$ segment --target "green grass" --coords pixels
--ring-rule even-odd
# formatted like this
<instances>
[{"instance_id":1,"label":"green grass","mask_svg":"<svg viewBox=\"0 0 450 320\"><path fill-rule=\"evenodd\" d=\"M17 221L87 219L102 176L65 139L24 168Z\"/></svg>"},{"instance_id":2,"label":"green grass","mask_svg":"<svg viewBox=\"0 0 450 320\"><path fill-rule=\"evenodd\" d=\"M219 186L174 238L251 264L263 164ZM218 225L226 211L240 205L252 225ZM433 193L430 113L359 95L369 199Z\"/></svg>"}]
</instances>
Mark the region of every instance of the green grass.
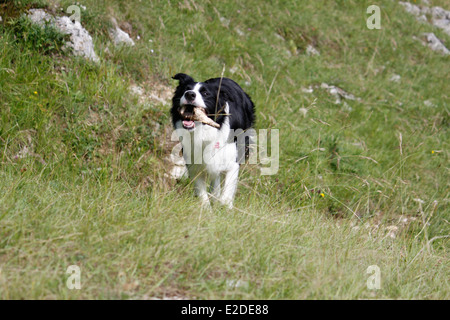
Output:
<instances>
[{"instance_id":1,"label":"green grass","mask_svg":"<svg viewBox=\"0 0 450 320\"><path fill-rule=\"evenodd\" d=\"M430 31L450 44L450 37L432 26L419 23L394 1L379 1L382 13L381 30L366 29L366 7L372 3L361 1L278 1L272 2L150 1L79 1L88 8L81 13L81 21L93 37L100 64L91 63L61 50L59 35L50 30L40 32L20 18L21 12L32 7L67 8L71 1L15 1L0 7L0 131L0 299L141 299L168 297L208 299L450 299L448 276L449 194L449 105L448 58L435 53L411 38ZM165 176L167 154L171 151L169 107L159 103L141 103L127 89L132 84L142 85L149 92L156 84L175 88L171 76L178 72L190 73L197 81L221 75L225 67L225 75L240 83L252 97L257 109L257 129L280 129L280 169L275 176L260 176L256 166L243 166L234 211L215 206L212 212L201 212L190 181L175 183ZM136 47L115 49L108 37L109 16L131 25ZM320 88L305 94L300 88L323 83L337 85L361 99L336 105L332 96ZM69 290L66 286L68 266L75 264L80 266L82 290ZM379 265L381 272L381 290L369 290L366 286L368 266ZM303 50L312 43L322 54L310 57ZM247 285L236 289L226 284L234 279L244 281ZM388 81L393 74L401 75L400 83ZM220 17L231 20L227 27L221 24ZM445 2L433 1L434 5L445 6ZM309 110L303 116L300 107Z\"/></svg>"}]
</instances>

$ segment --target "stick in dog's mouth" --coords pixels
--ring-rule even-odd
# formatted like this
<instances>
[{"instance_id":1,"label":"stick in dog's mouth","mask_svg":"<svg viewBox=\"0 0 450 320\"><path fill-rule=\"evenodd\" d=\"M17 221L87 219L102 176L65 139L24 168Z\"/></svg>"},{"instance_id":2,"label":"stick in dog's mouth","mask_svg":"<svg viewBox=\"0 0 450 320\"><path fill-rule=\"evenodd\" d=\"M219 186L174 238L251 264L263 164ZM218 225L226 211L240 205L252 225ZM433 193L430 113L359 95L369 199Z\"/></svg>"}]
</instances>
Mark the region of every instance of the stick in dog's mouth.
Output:
<instances>
[{"instance_id":1,"label":"stick in dog's mouth","mask_svg":"<svg viewBox=\"0 0 450 320\"><path fill-rule=\"evenodd\" d=\"M192 106L192 108L193 112L186 112L187 105L184 105L180 107L179 112L181 116L189 120L194 121L198 121L211 126L215 128L220 128L220 125L207 116L203 108L199 107Z\"/></svg>"}]
</instances>

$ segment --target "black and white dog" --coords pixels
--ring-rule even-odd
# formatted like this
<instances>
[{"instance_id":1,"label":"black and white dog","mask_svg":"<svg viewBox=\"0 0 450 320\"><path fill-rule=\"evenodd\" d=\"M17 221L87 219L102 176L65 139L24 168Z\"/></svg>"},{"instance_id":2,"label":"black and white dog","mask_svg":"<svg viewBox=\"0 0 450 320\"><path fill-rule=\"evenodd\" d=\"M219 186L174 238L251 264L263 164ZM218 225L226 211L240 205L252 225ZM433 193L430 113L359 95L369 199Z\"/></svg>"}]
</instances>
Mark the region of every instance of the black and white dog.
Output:
<instances>
[{"instance_id":1,"label":"black and white dog","mask_svg":"<svg viewBox=\"0 0 450 320\"><path fill-rule=\"evenodd\" d=\"M255 119L254 105L251 99L237 83L227 78L214 78L201 82L195 82L191 76L179 72L174 77L179 83L172 101L173 105L171 111L173 124L181 141L183 149L183 156L186 161L189 177L194 180L196 194L200 197L203 206L209 207L210 203L207 188L207 183L210 179L212 197L228 207L232 208L238 181L239 167L238 155L242 154L238 149L236 142L236 132L242 132L252 127ZM224 183L221 187L221 175L225 176Z\"/></svg>"}]
</instances>

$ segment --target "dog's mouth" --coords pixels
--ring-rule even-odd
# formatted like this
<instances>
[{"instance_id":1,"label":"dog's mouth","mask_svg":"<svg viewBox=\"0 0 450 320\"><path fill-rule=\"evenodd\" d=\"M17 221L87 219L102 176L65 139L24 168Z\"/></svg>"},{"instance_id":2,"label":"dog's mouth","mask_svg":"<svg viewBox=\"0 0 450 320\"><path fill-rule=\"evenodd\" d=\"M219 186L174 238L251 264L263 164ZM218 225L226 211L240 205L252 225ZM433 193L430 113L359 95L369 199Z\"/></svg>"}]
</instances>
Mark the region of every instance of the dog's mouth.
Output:
<instances>
[{"instance_id":1,"label":"dog's mouth","mask_svg":"<svg viewBox=\"0 0 450 320\"><path fill-rule=\"evenodd\" d=\"M183 119L182 124L185 129L194 129L195 127L195 122L191 120L184 120Z\"/></svg>"},{"instance_id":2,"label":"dog's mouth","mask_svg":"<svg viewBox=\"0 0 450 320\"><path fill-rule=\"evenodd\" d=\"M208 117L204 108L189 104L181 105L178 110L179 113L182 118L183 127L186 129L191 129L195 128L195 121L197 121L206 124L215 128L220 128L220 125Z\"/></svg>"},{"instance_id":3,"label":"dog's mouth","mask_svg":"<svg viewBox=\"0 0 450 320\"><path fill-rule=\"evenodd\" d=\"M185 129L194 129L195 127L195 121L194 123L195 117L194 110L195 106L191 104L181 105L178 111L181 116L182 120L182 124Z\"/></svg>"}]
</instances>

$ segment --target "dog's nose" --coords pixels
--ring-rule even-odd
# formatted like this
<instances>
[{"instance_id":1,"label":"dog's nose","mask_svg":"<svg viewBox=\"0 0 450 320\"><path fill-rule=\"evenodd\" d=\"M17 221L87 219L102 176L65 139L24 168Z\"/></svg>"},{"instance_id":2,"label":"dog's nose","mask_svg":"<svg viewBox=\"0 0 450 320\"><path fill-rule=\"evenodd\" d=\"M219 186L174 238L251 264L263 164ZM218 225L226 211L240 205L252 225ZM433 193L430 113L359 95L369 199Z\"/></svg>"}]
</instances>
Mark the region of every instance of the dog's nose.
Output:
<instances>
[{"instance_id":1,"label":"dog's nose","mask_svg":"<svg viewBox=\"0 0 450 320\"><path fill-rule=\"evenodd\" d=\"M186 99L191 101L195 100L196 96L196 93L193 91L186 91L185 93L185 97Z\"/></svg>"}]
</instances>

